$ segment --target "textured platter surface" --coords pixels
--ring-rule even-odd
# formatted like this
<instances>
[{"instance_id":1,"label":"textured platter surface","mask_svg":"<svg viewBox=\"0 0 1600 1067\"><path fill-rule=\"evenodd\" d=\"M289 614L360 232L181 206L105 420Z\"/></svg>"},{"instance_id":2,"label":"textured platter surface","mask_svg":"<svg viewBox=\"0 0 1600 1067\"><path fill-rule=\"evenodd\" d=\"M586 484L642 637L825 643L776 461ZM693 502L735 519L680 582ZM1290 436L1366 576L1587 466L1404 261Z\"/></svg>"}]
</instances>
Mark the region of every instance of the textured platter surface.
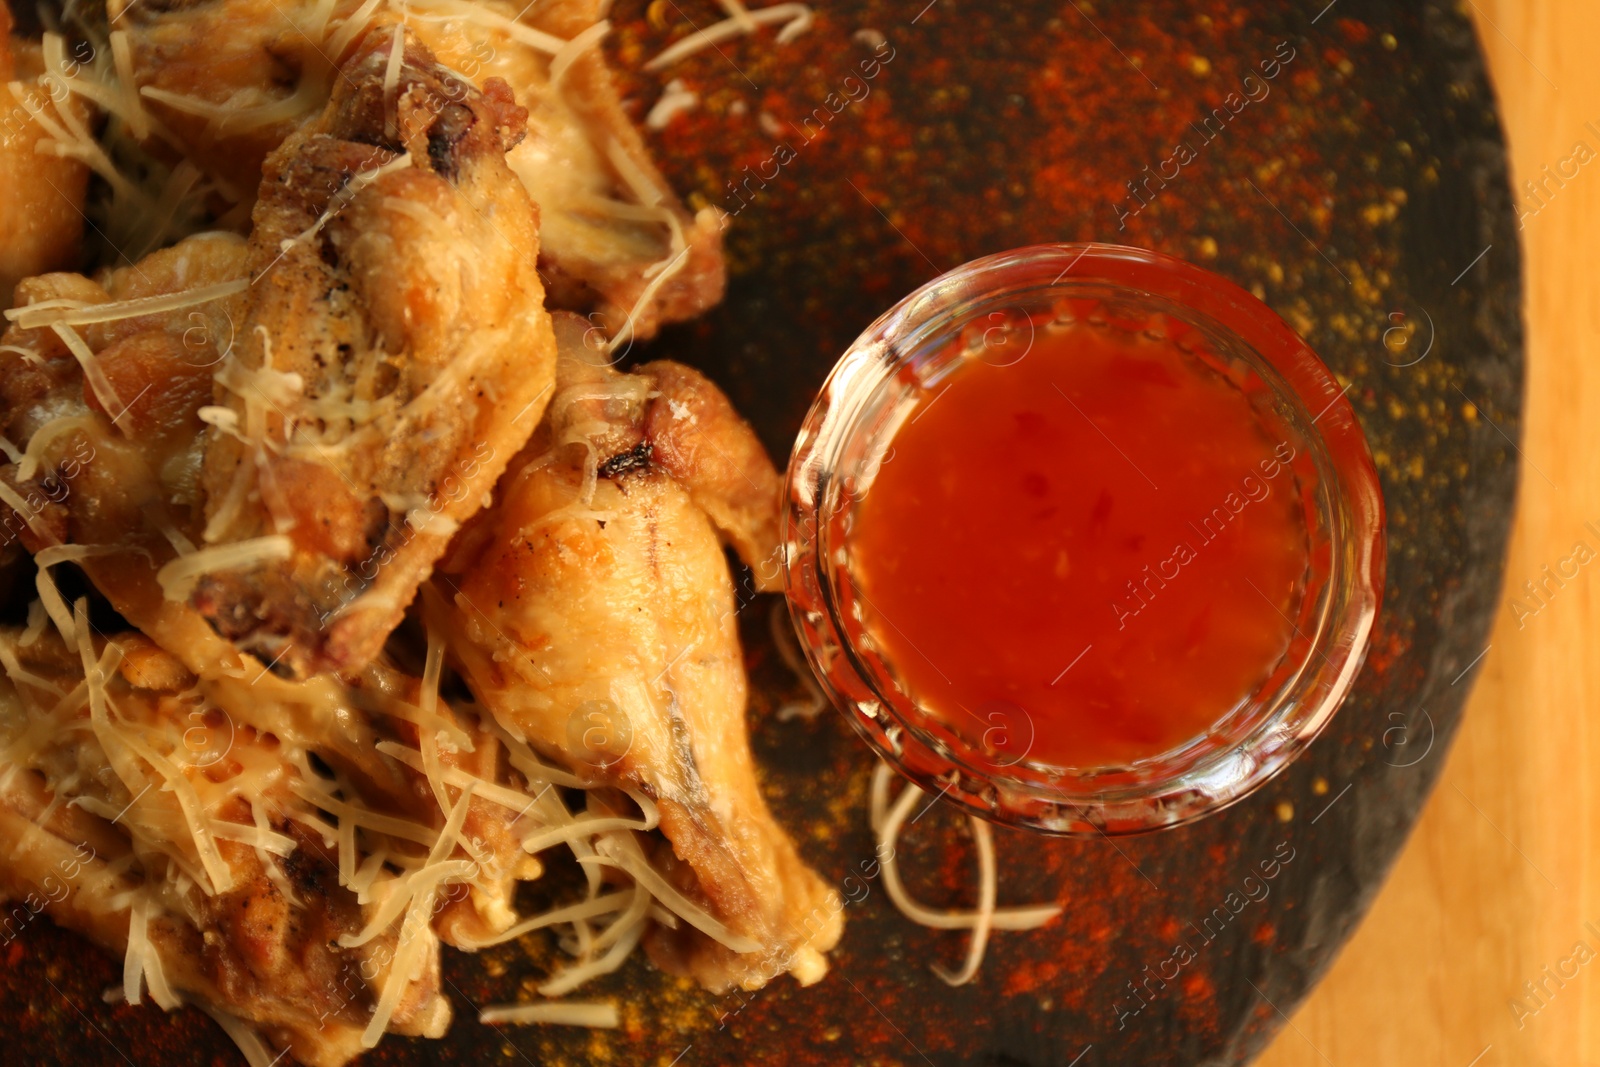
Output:
<instances>
[{"instance_id":1,"label":"textured platter surface","mask_svg":"<svg viewBox=\"0 0 1600 1067\"><path fill-rule=\"evenodd\" d=\"M1354 696L1303 760L1244 803L1190 828L1132 840L1047 841L1001 832L1002 902L1060 899L1066 914L1037 934L997 934L976 982L951 991L928 968L960 959L964 941L911 926L884 899L865 816L870 757L838 714L781 719L777 709L809 699L772 644L773 597L741 598L756 745L772 803L813 863L846 894L846 936L827 979L806 991L783 979L760 993L713 996L655 972L640 957L591 992L623 1003L622 1030L484 1029L474 1006L523 997L552 961L552 946L535 938L474 957L448 952L444 970L459 1019L446 1042L385 1041L368 1064L1171 1064L1243 1063L1261 1049L1327 966L1374 896L1438 772L1488 632L1514 498L1521 383L1519 259L1501 136L1470 22L1452 6L1428 3L1172 0L985 5L959 0L827 4L808 33L781 47L769 37L725 43L672 69L701 100L650 137L672 181L694 201L729 211L732 284L722 308L653 342L647 356L680 358L710 371L783 458L812 395L839 352L884 308L935 274L976 256L1039 241L1117 240L1186 257L1253 289L1301 332L1347 386L1377 458L1390 516L1385 612ZM6 1019L4 1062L174 1064L243 1062L205 1016L104 1004L121 966L39 919L0 948L0 1014ZM969 906L975 895L971 838L948 805L933 806L900 845L909 886L929 902ZM619 3L610 47L618 68L632 72L671 39L720 17L710 2ZM661 91L654 76L624 75L641 117Z\"/></svg>"}]
</instances>

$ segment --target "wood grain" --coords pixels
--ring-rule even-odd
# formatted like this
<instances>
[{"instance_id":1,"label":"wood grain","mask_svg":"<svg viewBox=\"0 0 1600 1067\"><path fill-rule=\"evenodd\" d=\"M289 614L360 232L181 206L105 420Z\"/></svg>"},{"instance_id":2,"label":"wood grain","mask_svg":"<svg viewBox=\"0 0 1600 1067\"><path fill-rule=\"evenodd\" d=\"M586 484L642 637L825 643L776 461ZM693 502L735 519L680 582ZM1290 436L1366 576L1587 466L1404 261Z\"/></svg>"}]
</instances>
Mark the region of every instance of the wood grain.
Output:
<instances>
[{"instance_id":1,"label":"wood grain","mask_svg":"<svg viewBox=\"0 0 1600 1067\"><path fill-rule=\"evenodd\" d=\"M1325 979L1260 1061L1262 1067L1600 1065L1600 778L1594 770L1600 697L1600 278L1600 56L1600 5L1593 0L1465 0L1479 28L1509 139L1526 269L1527 380L1521 491L1501 607L1483 672L1437 789L1372 911ZM1564 563L1572 578L1559 585L1544 575ZM1573 552L1579 541L1598 554L1585 566ZM1546 183L1541 202L1526 192L1529 179ZM1547 586L1536 601L1524 593L1529 580ZM1564 164L1570 180L1547 179Z\"/></svg>"}]
</instances>

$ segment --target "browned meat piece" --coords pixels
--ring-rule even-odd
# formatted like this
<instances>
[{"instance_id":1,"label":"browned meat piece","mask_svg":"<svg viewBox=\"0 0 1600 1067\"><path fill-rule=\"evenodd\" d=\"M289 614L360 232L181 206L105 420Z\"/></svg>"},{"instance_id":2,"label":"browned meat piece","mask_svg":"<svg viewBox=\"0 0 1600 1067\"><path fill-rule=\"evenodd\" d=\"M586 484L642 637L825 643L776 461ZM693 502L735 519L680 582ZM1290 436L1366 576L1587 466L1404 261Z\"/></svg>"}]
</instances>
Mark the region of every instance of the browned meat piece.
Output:
<instances>
[{"instance_id":1,"label":"browned meat piece","mask_svg":"<svg viewBox=\"0 0 1600 1067\"><path fill-rule=\"evenodd\" d=\"M127 957L125 991L172 1008L183 995L253 1026L271 1046L315 1067L338 1067L374 1043L372 1015L382 1005L395 1032L439 1037L448 1025L451 1010L439 990L437 944L425 929L409 931L409 952L397 926L364 940L358 936L380 911L341 885L338 860L321 838L321 816L299 797L302 757L275 737L233 722L210 705L183 667L134 634L104 642L87 635L87 616L80 610L76 652L47 632L26 645L14 630L0 634L0 839L10 859L0 874L0 890ZM82 685L86 669L104 680L104 688Z\"/></svg>"},{"instance_id":2,"label":"browned meat piece","mask_svg":"<svg viewBox=\"0 0 1600 1067\"><path fill-rule=\"evenodd\" d=\"M620 344L652 336L662 324L691 319L720 301L726 284L719 222L713 209L691 215L664 180L627 115L598 47L573 57L558 81L551 76L555 52L602 18L601 0L544 0L531 6L502 0L413 0L403 12L408 40L421 40L443 63L486 91L490 78L502 78L530 113L527 138L509 152L508 162L541 209L540 269L549 287L549 306L587 313ZM339 0L327 6L308 0L201 0L191 3L111 1L110 14L131 35L134 76L151 111L177 136L189 158L245 205L255 195L254 180L270 151L317 115L337 82L336 69L362 41L393 39L396 11L384 4L356 22L357 0ZM171 154L168 146L152 144L152 152Z\"/></svg>"},{"instance_id":3,"label":"browned meat piece","mask_svg":"<svg viewBox=\"0 0 1600 1067\"><path fill-rule=\"evenodd\" d=\"M128 33L134 79L144 94L145 107L179 140L185 156L224 190L229 205L242 204L245 212L234 217L247 222L266 157L291 134L323 112L337 75L337 65L349 56L356 35L342 36L343 54L330 54L330 39L338 30L327 21L335 11L310 2L279 3L275 0L107 0L108 24ZM153 153L171 156L173 148L153 136L147 143ZM358 5L344 2L336 7L346 16Z\"/></svg>"},{"instance_id":4,"label":"browned meat piece","mask_svg":"<svg viewBox=\"0 0 1600 1067\"><path fill-rule=\"evenodd\" d=\"M708 499L752 564L769 560L775 548L778 481L753 435L708 383L688 369L659 363L633 376L586 361L581 320L557 323L562 357L548 424L502 485L499 503L463 539L427 604L479 699L510 732L524 736L546 756L602 782L641 789L658 803L678 885L741 940L740 950L688 928L656 930L649 944L656 962L716 989L757 986L786 970L805 983L820 978L841 927L837 897L805 863L761 796L747 736L745 679L736 628L733 585L713 521L697 502Z\"/></svg>"},{"instance_id":5,"label":"browned meat piece","mask_svg":"<svg viewBox=\"0 0 1600 1067\"><path fill-rule=\"evenodd\" d=\"M720 221L711 207L691 217L657 168L638 131L624 111L614 81L598 47L574 59L558 87L532 74L511 82L531 111L529 139L508 158L546 214L549 236L542 264L550 281L553 306L583 312L621 344L653 336L662 324L693 319L721 301L726 286ZM550 0L527 9L526 21L560 38L571 39L601 18L608 0Z\"/></svg>"},{"instance_id":6,"label":"browned meat piece","mask_svg":"<svg viewBox=\"0 0 1600 1067\"><path fill-rule=\"evenodd\" d=\"M481 93L456 78L414 42L390 65L396 37L373 34L344 67L327 110L269 156L250 240L251 288L238 300L239 334L233 352L218 365L216 401L228 410L208 435L203 475L207 546L231 546L247 555L199 578L190 601L226 637L297 677L324 670L356 670L374 658L460 522L476 511L508 461L536 426L551 387L554 351L535 263L538 244L536 211L505 161L505 151L521 138L525 114L502 83L490 79Z\"/></svg>"},{"instance_id":7,"label":"browned meat piece","mask_svg":"<svg viewBox=\"0 0 1600 1067\"><path fill-rule=\"evenodd\" d=\"M12 305L14 286L25 277L75 266L82 255L83 209L89 170L82 162L50 151L54 140L47 124L59 125L61 119L52 92L37 80L43 68L37 44L11 36L12 18L4 0L0 0L0 311ZM59 106L73 109L80 119L88 116L79 102L63 100Z\"/></svg>"},{"instance_id":8,"label":"browned meat piece","mask_svg":"<svg viewBox=\"0 0 1600 1067\"><path fill-rule=\"evenodd\" d=\"M0 352L0 430L25 450L24 462L0 467L13 506L0 506L6 531L37 554L48 575L40 590L52 592L54 560L73 560L120 613L149 637L150 664L181 662L181 669L202 681L208 702L239 724L271 733L286 744L315 751L349 783L352 798L437 832L460 791L458 784L441 803L422 770L376 752L383 742L419 749L443 731L454 741L440 750L439 763L494 782L501 772L498 743L442 702L424 715L420 681L381 663L371 665L351 685L327 676L296 682L276 677L256 658L241 654L185 602L164 597L160 569L182 561L177 544L199 540L203 519L198 479L203 426L197 411L210 400L211 374L232 338L225 312L214 302L164 313L75 326L119 400L103 405L59 334L25 316L0 339L37 357ZM242 278L246 248L243 239L224 234L193 238L95 282L70 274L30 279L23 288L31 301L70 300L88 313L109 303L210 289ZM479 845L475 879L443 902L439 927L446 939L485 938L510 924L513 879L537 875L538 863L521 852L517 809L472 798L462 833Z\"/></svg>"}]
</instances>

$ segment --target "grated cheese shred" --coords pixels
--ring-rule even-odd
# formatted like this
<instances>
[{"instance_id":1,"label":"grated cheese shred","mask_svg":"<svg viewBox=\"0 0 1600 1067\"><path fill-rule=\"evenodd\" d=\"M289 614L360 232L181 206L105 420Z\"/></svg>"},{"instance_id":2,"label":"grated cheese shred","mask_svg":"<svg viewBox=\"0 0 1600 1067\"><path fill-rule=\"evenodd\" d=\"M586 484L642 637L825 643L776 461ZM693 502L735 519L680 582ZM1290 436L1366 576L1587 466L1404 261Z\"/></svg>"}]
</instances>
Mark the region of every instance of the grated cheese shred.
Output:
<instances>
[{"instance_id":1,"label":"grated cheese shred","mask_svg":"<svg viewBox=\"0 0 1600 1067\"><path fill-rule=\"evenodd\" d=\"M966 962L959 972L949 972L935 966L935 973L950 985L960 985L972 979L981 963L990 930L1029 930L1045 925L1064 910L1061 905L1048 905L996 908L997 880L992 841L987 824L971 815L979 856L979 902L977 910L933 909L915 900L906 889L899 875L896 848L899 833L915 804L928 795L914 784L908 784L891 805L888 798L893 770L881 761L874 773L870 791L870 821L877 838L877 852L886 892L897 909L911 921L931 929L972 931Z\"/></svg>"},{"instance_id":2,"label":"grated cheese shred","mask_svg":"<svg viewBox=\"0 0 1600 1067\"><path fill-rule=\"evenodd\" d=\"M410 898L399 935L399 945L368 1025L361 1038L363 1048L374 1047L386 1029L404 991L419 975L425 950L437 941L429 926L440 885L449 880L459 880L472 866L466 862L445 860L457 845L473 792L469 786L463 792L421 869L407 876L403 892ZM352 941L342 936L338 943L349 946ZM387 910L379 908L380 916Z\"/></svg>"},{"instance_id":3,"label":"grated cheese shred","mask_svg":"<svg viewBox=\"0 0 1600 1067\"><path fill-rule=\"evenodd\" d=\"M486 1006L480 1013L479 1020L483 1025L565 1025L604 1029L614 1029L621 1025L619 1015L614 1003L565 1001L530 1004Z\"/></svg>"},{"instance_id":4,"label":"grated cheese shred","mask_svg":"<svg viewBox=\"0 0 1600 1067\"><path fill-rule=\"evenodd\" d=\"M778 43L788 43L809 30L815 20L810 6L803 3L781 3L755 11L744 10L742 5L727 19L695 31L670 46L644 64L643 69L652 72L664 69L700 52L752 32L759 26L784 23L777 36Z\"/></svg>"},{"instance_id":5,"label":"grated cheese shred","mask_svg":"<svg viewBox=\"0 0 1600 1067\"><path fill-rule=\"evenodd\" d=\"M67 300L50 300L11 309L4 312L5 317L22 329L34 329L46 326L61 326L72 327L115 321L142 316L164 314L213 302L244 291L249 285L248 279L239 279L172 293L114 302L91 304Z\"/></svg>"},{"instance_id":6,"label":"grated cheese shred","mask_svg":"<svg viewBox=\"0 0 1600 1067\"><path fill-rule=\"evenodd\" d=\"M114 423L119 419L125 407L98 361L97 357L74 328L56 322L50 324L50 328L66 346L81 366L85 380L89 384L101 406Z\"/></svg>"},{"instance_id":7,"label":"grated cheese shred","mask_svg":"<svg viewBox=\"0 0 1600 1067\"><path fill-rule=\"evenodd\" d=\"M281 533L236 542L209 546L171 560L160 568L156 576L167 600L186 601L201 576L225 571L247 569L263 564L288 559L292 553L293 545L289 537Z\"/></svg>"},{"instance_id":8,"label":"grated cheese shred","mask_svg":"<svg viewBox=\"0 0 1600 1067\"><path fill-rule=\"evenodd\" d=\"M552 87L560 86L568 69L586 52L596 47L610 30L610 23L606 20L600 20L586 28L564 44L555 54L550 63L549 70L549 80Z\"/></svg>"}]
</instances>

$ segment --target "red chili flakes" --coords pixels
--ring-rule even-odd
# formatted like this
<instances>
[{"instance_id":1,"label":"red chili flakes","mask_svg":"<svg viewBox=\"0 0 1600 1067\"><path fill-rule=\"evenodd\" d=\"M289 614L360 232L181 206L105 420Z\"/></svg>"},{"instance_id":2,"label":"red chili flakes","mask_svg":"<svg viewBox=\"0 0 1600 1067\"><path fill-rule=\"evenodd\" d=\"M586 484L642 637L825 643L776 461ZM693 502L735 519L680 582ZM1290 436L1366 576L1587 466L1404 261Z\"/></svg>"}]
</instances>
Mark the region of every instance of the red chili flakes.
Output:
<instances>
[{"instance_id":1,"label":"red chili flakes","mask_svg":"<svg viewBox=\"0 0 1600 1067\"><path fill-rule=\"evenodd\" d=\"M1346 40L1353 44L1363 44L1369 40L1372 32L1370 26L1363 22L1346 18L1342 18L1337 21L1336 25Z\"/></svg>"}]
</instances>

